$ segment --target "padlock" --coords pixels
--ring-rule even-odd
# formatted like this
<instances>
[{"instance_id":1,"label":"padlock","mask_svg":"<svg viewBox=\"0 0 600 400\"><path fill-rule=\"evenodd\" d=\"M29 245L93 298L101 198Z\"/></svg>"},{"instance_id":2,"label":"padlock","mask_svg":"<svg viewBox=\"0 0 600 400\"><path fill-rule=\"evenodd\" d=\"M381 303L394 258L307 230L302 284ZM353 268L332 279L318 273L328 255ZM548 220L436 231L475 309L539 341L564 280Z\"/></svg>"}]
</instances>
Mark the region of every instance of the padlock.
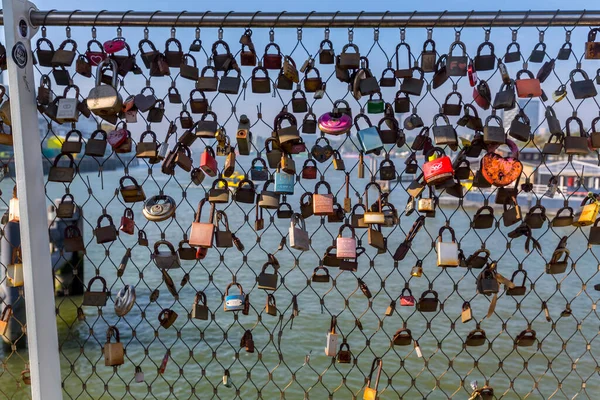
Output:
<instances>
[{"instance_id":1,"label":"padlock","mask_svg":"<svg viewBox=\"0 0 600 400\"><path fill-rule=\"evenodd\" d=\"M270 168L277 168L281 160L282 154L281 148L279 144L278 139L274 137L270 137L265 140L265 149L267 154L267 158L268 164Z\"/></svg>"},{"instance_id":2,"label":"padlock","mask_svg":"<svg viewBox=\"0 0 600 400\"><path fill-rule=\"evenodd\" d=\"M290 152L291 146L301 141L297 127L297 121L295 117L291 114L286 112L282 112L276 116L274 123L275 129L275 133L277 138L276 141L272 141L274 146L277 141L283 150L284 149ZM283 123L285 121L289 124L284 128Z\"/></svg>"},{"instance_id":3,"label":"padlock","mask_svg":"<svg viewBox=\"0 0 600 400\"><path fill-rule=\"evenodd\" d=\"M295 178L295 174L291 174L286 172L282 170L278 167L274 175L274 192L278 194L293 194L294 192Z\"/></svg>"},{"instance_id":4,"label":"padlock","mask_svg":"<svg viewBox=\"0 0 600 400\"><path fill-rule=\"evenodd\" d=\"M115 300L115 314L120 317L123 317L129 313L133 307L135 303L136 297L135 289L133 285L126 285L118 291ZM130 256L130 250L129 248L124 257L126 263ZM118 273L125 270L119 267Z\"/></svg>"},{"instance_id":5,"label":"padlock","mask_svg":"<svg viewBox=\"0 0 600 400\"><path fill-rule=\"evenodd\" d=\"M148 240L145 231L141 230L139 230L138 233L138 243L140 246L144 246L147 247L148 245Z\"/></svg>"},{"instance_id":6,"label":"padlock","mask_svg":"<svg viewBox=\"0 0 600 400\"><path fill-rule=\"evenodd\" d=\"M267 165L264 159L258 157L253 159L250 170L250 176L251 180L256 181L265 181L269 179L269 173Z\"/></svg>"},{"instance_id":7,"label":"padlock","mask_svg":"<svg viewBox=\"0 0 600 400\"><path fill-rule=\"evenodd\" d=\"M274 295L272 294L268 294L266 303L265 308L265 312L270 315L273 316L277 316L278 312L276 305L276 301Z\"/></svg>"},{"instance_id":8,"label":"padlock","mask_svg":"<svg viewBox=\"0 0 600 400\"><path fill-rule=\"evenodd\" d=\"M126 175L120 178L119 185L119 190L123 199L124 203L131 203L141 201L145 201L146 197L142 186L138 183L136 179L128 175ZM124 185L126 180L130 181L132 185Z\"/></svg>"},{"instance_id":9,"label":"padlock","mask_svg":"<svg viewBox=\"0 0 600 400\"><path fill-rule=\"evenodd\" d=\"M396 67L394 73L395 78L409 78L413 76L413 71L411 67L413 65L412 61L414 57L411 52L411 49L408 43L403 41L396 46L395 55ZM406 66L401 68L399 59L400 51L402 47L406 48L406 55L407 53L406 62ZM424 48L427 46L424 44Z\"/></svg>"},{"instance_id":10,"label":"padlock","mask_svg":"<svg viewBox=\"0 0 600 400\"><path fill-rule=\"evenodd\" d=\"M583 126L582 120L575 116L571 116L565 121L566 127L566 136L564 136L564 145L565 153L569 155L587 155L589 152L588 140L587 133ZM571 130L571 125L572 121L576 123L579 129L579 136L575 136L575 135Z\"/></svg>"},{"instance_id":11,"label":"padlock","mask_svg":"<svg viewBox=\"0 0 600 400\"><path fill-rule=\"evenodd\" d=\"M383 143L379 134L377 127L372 125L369 119L366 115L361 113L357 115L354 119L354 125L357 130L357 135L361 148L365 154L379 154L383 148ZM358 126L358 122L361 118L367 120L368 127L364 129L360 129Z\"/></svg>"},{"instance_id":12,"label":"padlock","mask_svg":"<svg viewBox=\"0 0 600 400\"><path fill-rule=\"evenodd\" d=\"M316 162L314 159L310 158L305 161L302 168L301 175L302 179L316 179L318 170Z\"/></svg>"},{"instance_id":13,"label":"padlock","mask_svg":"<svg viewBox=\"0 0 600 400\"><path fill-rule=\"evenodd\" d=\"M164 54L169 67L176 68L180 68L184 61L184 54L182 50L182 46L180 41L172 36L166 41ZM177 50L171 50L171 45L174 44Z\"/></svg>"},{"instance_id":14,"label":"padlock","mask_svg":"<svg viewBox=\"0 0 600 400\"><path fill-rule=\"evenodd\" d=\"M517 204L517 200L515 196L507 197L504 202L503 207L504 210L502 215L504 226L511 226L522 220L521 207ZM509 205L511 206L509 209Z\"/></svg>"},{"instance_id":15,"label":"padlock","mask_svg":"<svg viewBox=\"0 0 600 400\"><path fill-rule=\"evenodd\" d=\"M258 276L258 288L260 289L269 290L273 291L277 289L278 281L278 275L277 273L279 266L271 260L263 265L262 269ZM274 273L267 273L266 270L269 266L273 267Z\"/></svg>"},{"instance_id":16,"label":"padlock","mask_svg":"<svg viewBox=\"0 0 600 400\"><path fill-rule=\"evenodd\" d=\"M506 136L502 122L502 120L497 116L492 114L486 118L484 129L484 134L483 139L485 144L492 145L497 145L506 143ZM489 123L493 120L498 123L498 126L494 126Z\"/></svg>"},{"instance_id":17,"label":"padlock","mask_svg":"<svg viewBox=\"0 0 600 400\"><path fill-rule=\"evenodd\" d=\"M289 232L290 244L290 248L302 251L306 251L310 250L310 240L306 226L304 219L301 214L294 213L290 219L290 227Z\"/></svg>"},{"instance_id":18,"label":"padlock","mask_svg":"<svg viewBox=\"0 0 600 400\"><path fill-rule=\"evenodd\" d=\"M532 51L528 60L529 62L536 63L540 63L544 60L546 53L546 44L542 42L540 42L535 45L533 50Z\"/></svg>"},{"instance_id":19,"label":"padlock","mask_svg":"<svg viewBox=\"0 0 600 400\"><path fill-rule=\"evenodd\" d=\"M68 85L65 89L62 97L59 97L58 106L56 113L55 118L59 123L70 122L77 122L79 118L78 104L79 90L78 86L72 85ZM66 97L68 92L72 87L75 91L75 98L70 98Z\"/></svg>"},{"instance_id":20,"label":"padlock","mask_svg":"<svg viewBox=\"0 0 600 400\"><path fill-rule=\"evenodd\" d=\"M358 69L360 66L360 54L358 46L352 43L347 43L343 48L341 53L338 57L338 64L341 68L348 69ZM350 52L347 50L351 49L354 51Z\"/></svg>"},{"instance_id":21,"label":"padlock","mask_svg":"<svg viewBox=\"0 0 600 400\"><path fill-rule=\"evenodd\" d=\"M42 37L37 40L35 53L37 57L40 66L47 67L52 67L54 63L52 63L55 51L54 47L50 40L45 37ZM44 43L49 49L43 49L41 48Z\"/></svg>"},{"instance_id":22,"label":"padlock","mask_svg":"<svg viewBox=\"0 0 600 400\"><path fill-rule=\"evenodd\" d=\"M312 196L312 201L313 215L327 215L333 213L333 209L334 197L331 191L331 187L328 183L324 181L320 181L315 185L314 192ZM323 194L319 194L318 191L320 186L325 186L327 193Z\"/></svg>"},{"instance_id":23,"label":"padlock","mask_svg":"<svg viewBox=\"0 0 600 400\"><path fill-rule=\"evenodd\" d=\"M137 145L136 150L136 158L153 158L157 157L158 153L158 144L156 138L156 134L150 130L143 132ZM149 136L153 140L146 142L144 142L144 139Z\"/></svg>"},{"instance_id":24,"label":"padlock","mask_svg":"<svg viewBox=\"0 0 600 400\"><path fill-rule=\"evenodd\" d=\"M514 89L514 81L511 81L509 84L503 83L502 84L499 91L495 96L491 107L497 110L500 109L509 110L514 108L516 104L516 101Z\"/></svg>"},{"instance_id":25,"label":"padlock","mask_svg":"<svg viewBox=\"0 0 600 400\"><path fill-rule=\"evenodd\" d=\"M495 267L495 262L492 262L492 264L483 269L479 275L477 279L477 292L488 296L492 294L498 293L499 289L499 284L496 276Z\"/></svg>"},{"instance_id":26,"label":"padlock","mask_svg":"<svg viewBox=\"0 0 600 400\"><path fill-rule=\"evenodd\" d=\"M59 153L55 158L52 165L50 167L48 174L48 181L53 182L60 182L67 183L72 182L75 174L75 164L73 156L69 153ZM64 156L70 160L68 166L59 166L58 164L60 160Z\"/></svg>"},{"instance_id":27,"label":"padlock","mask_svg":"<svg viewBox=\"0 0 600 400\"><path fill-rule=\"evenodd\" d=\"M163 309L158 316L158 319L161 326L166 329L173 325L176 320L178 316L178 314L174 311L170 309Z\"/></svg>"},{"instance_id":28,"label":"padlock","mask_svg":"<svg viewBox=\"0 0 600 400\"><path fill-rule=\"evenodd\" d=\"M395 74L395 70L392 68L388 67L382 71L382 75L379 81L379 86L382 87L395 87L397 82L396 79ZM387 72L391 72L391 76L385 77L387 76L385 76Z\"/></svg>"},{"instance_id":29,"label":"padlock","mask_svg":"<svg viewBox=\"0 0 600 400\"><path fill-rule=\"evenodd\" d=\"M208 112L204 112L201 118L195 125L195 136L191 135L192 143L183 143L190 146L197 137L210 139L214 139L216 137L219 130L219 125L217 120L217 116L214 112L210 111ZM208 120L209 115L213 120ZM181 143L183 141L180 139Z\"/></svg>"},{"instance_id":30,"label":"padlock","mask_svg":"<svg viewBox=\"0 0 600 400\"><path fill-rule=\"evenodd\" d=\"M530 121L526 114L521 109L514 118L510 126L509 131L509 135L513 138L522 141L526 142L530 140L531 130Z\"/></svg>"},{"instance_id":31,"label":"padlock","mask_svg":"<svg viewBox=\"0 0 600 400\"><path fill-rule=\"evenodd\" d=\"M470 346L474 347L481 346L486 343L486 335L484 330L482 329L477 328L468 333L466 340L465 341L466 346Z\"/></svg>"},{"instance_id":32,"label":"padlock","mask_svg":"<svg viewBox=\"0 0 600 400\"><path fill-rule=\"evenodd\" d=\"M122 99L116 88L117 86L117 64L114 60L107 58L98 65L96 75L96 86L92 88L87 97L86 103L90 111L103 118L107 116L116 115L121 111L122 105ZM102 73L103 67L106 65L112 72L111 85L101 84Z\"/></svg>"},{"instance_id":33,"label":"padlock","mask_svg":"<svg viewBox=\"0 0 600 400\"><path fill-rule=\"evenodd\" d=\"M330 282L330 275L328 269L323 266L319 266L315 268L311 277L311 281L313 282L320 283L326 283ZM324 273L319 273L321 271Z\"/></svg>"},{"instance_id":34,"label":"padlock","mask_svg":"<svg viewBox=\"0 0 600 400\"><path fill-rule=\"evenodd\" d=\"M194 248L189 245L189 241L186 239L180 241L178 247L177 252L181 260L194 260L196 259L197 249ZM188 245L185 248L184 245Z\"/></svg>"},{"instance_id":35,"label":"padlock","mask_svg":"<svg viewBox=\"0 0 600 400\"><path fill-rule=\"evenodd\" d=\"M468 58L466 54L466 47L463 42L457 40L451 44L448 54L446 64L446 71L449 76L454 76L458 77L467 75L467 70ZM456 47L458 47L462 50L462 54L459 56L454 55L453 52Z\"/></svg>"},{"instance_id":36,"label":"padlock","mask_svg":"<svg viewBox=\"0 0 600 400\"><path fill-rule=\"evenodd\" d=\"M412 344L413 342L412 334L410 329L406 328L402 328L398 330L397 330L394 335L392 341L393 345L396 346L404 346Z\"/></svg>"},{"instance_id":37,"label":"padlock","mask_svg":"<svg viewBox=\"0 0 600 400\"><path fill-rule=\"evenodd\" d=\"M526 292L526 287L525 285L527 277L527 272L522 269L514 271L511 278L511 282L515 285L514 287L507 287L506 291L506 295L511 296L523 296ZM516 286L515 281L518 274L523 274L523 279L520 285Z\"/></svg>"},{"instance_id":38,"label":"padlock","mask_svg":"<svg viewBox=\"0 0 600 400\"><path fill-rule=\"evenodd\" d=\"M536 79L530 71L526 69L523 69L517 72L515 83L517 94L519 98L523 98L540 97L542 94L542 90L540 84L540 80ZM529 77L526 79L522 79L520 75L525 74Z\"/></svg>"},{"instance_id":39,"label":"padlock","mask_svg":"<svg viewBox=\"0 0 600 400\"><path fill-rule=\"evenodd\" d=\"M207 306L207 302L205 293L201 291L196 293L194 302L192 306L192 310L191 317L195 319L204 320L208 320L209 310Z\"/></svg>"},{"instance_id":40,"label":"padlock","mask_svg":"<svg viewBox=\"0 0 600 400\"><path fill-rule=\"evenodd\" d=\"M84 293L82 302L82 306L91 306L102 307L106 305L108 297L110 296L110 292L108 291L106 281L103 277L99 276L95 276L88 281L87 289ZM102 286L100 291L92 291L91 288L96 281L100 282Z\"/></svg>"},{"instance_id":41,"label":"padlock","mask_svg":"<svg viewBox=\"0 0 600 400\"><path fill-rule=\"evenodd\" d=\"M239 89L241 84L241 73L239 69L235 70L237 72L237 76L230 76L229 73L234 70L230 69L230 70L225 71L225 73L221 78L219 82L218 90L220 93L237 95L239 93Z\"/></svg>"},{"instance_id":42,"label":"padlock","mask_svg":"<svg viewBox=\"0 0 600 400\"><path fill-rule=\"evenodd\" d=\"M449 226L444 226L439 230L439 234L436 242L437 262L438 267L457 267L459 264L459 248L456 239L454 230ZM448 230L450 232L452 240L451 242L443 242L443 234L444 230Z\"/></svg>"},{"instance_id":43,"label":"padlock","mask_svg":"<svg viewBox=\"0 0 600 400\"><path fill-rule=\"evenodd\" d=\"M477 54L474 59L474 66L477 71L487 71L495 69L495 63L497 58L494 52L494 46L490 41L485 41L478 46ZM486 55L481 54L482 50L486 47L490 48L490 53Z\"/></svg>"},{"instance_id":44,"label":"padlock","mask_svg":"<svg viewBox=\"0 0 600 400\"><path fill-rule=\"evenodd\" d=\"M340 227L338 231L338 235L336 239L336 257L340 259L345 259L349 258L353 259L357 257L357 253L356 250L357 246L356 241L356 237L354 229L351 225L346 223ZM352 236L350 237L343 237L343 232L346 227L350 229Z\"/></svg>"},{"instance_id":45,"label":"padlock","mask_svg":"<svg viewBox=\"0 0 600 400\"><path fill-rule=\"evenodd\" d=\"M368 379L366 385L363 396L363 400L377 400L378 396L378 387L382 370L383 362L381 358L376 357L373 361L370 371ZM377 373L374 383L373 380L373 375L376 369Z\"/></svg>"},{"instance_id":46,"label":"padlock","mask_svg":"<svg viewBox=\"0 0 600 400\"><path fill-rule=\"evenodd\" d=\"M210 203L225 204L229 202L229 198L230 194L228 183L225 179L221 178L214 180L209 191L208 196L208 200Z\"/></svg>"},{"instance_id":47,"label":"padlock","mask_svg":"<svg viewBox=\"0 0 600 400\"><path fill-rule=\"evenodd\" d=\"M282 68L282 64L283 58L279 45L275 43L271 42L265 48L265 53L263 57L263 64L266 69L274 70L278 70ZM276 53L267 53L272 48L276 49Z\"/></svg>"},{"instance_id":48,"label":"padlock","mask_svg":"<svg viewBox=\"0 0 600 400\"><path fill-rule=\"evenodd\" d=\"M120 341L120 334L118 328L115 326L109 326L107 333L107 337L106 342L103 348L104 357L105 361L105 366L118 366L124 364L124 353L125 353L123 344ZM111 339L114 335L115 343L111 343Z\"/></svg>"},{"instance_id":49,"label":"padlock","mask_svg":"<svg viewBox=\"0 0 600 400\"><path fill-rule=\"evenodd\" d=\"M233 197L234 201L241 203L250 204L254 204L255 202L256 193L255 186L252 180L246 179L242 179L244 180L239 181L238 185L234 193Z\"/></svg>"},{"instance_id":50,"label":"padlock","mask_svg":"<svg viewBox=\"0 0 600 400\"><path fill-rule=\"evenodd\" d=\"M378 124L378 129L379 133L382 143L387 144L394 144L400 147L405 143L401 142L404 135L400 130L398 122L395 118L386 116L380 120Z\"/></svg>"},{"instance_id":51,"label":"padlock","mask_svg":"<svg viewBox=\"0 0 600 400\"><path fill-rule=\"evenodd\" d=\"M271 209L275 209L279 208L280 198L280 194L274 191L267 190L271 183L275 184L273 179L268 179L265 183L261 192L258 198L258 206L261 208Z\"/></svg>"},{"instance_id":52,"label":"padlock","mask_svg":"<svg viewBox=\"0 0 600 400\"><path fill-rule=\"evenodd\" d=\"M462 306L461 317L461 319L462 323L466 323L472 320L472 310L469 302L465 301Z\"/></svg>"},{"instance_id":53,"label":"padlock","mask_svg":"<svg viewBox=\"0 0 600 400\"><path fill-rule=\"evenodd\" d=\"M57 50L53 54L51 63L54 67L58 66L63 67L67 67L71 66L74 60L77 50L77 45L75 41L71 39L65 39L61 44ZM70 45L71 49L67 51L66 47Z\"/></svg>"},{"instance_id":54,"label":"padlock","mask_svg":"<svg viewBox=\"0 0 600 400\"><path fill-rule=\"evenodd\" d=\"M386 154L386 159L382 160L379 167L380 177L381 180L386 181L396 180L396 169L394 164L392 160L388 158Z\"/></svg>"},{"instance_id":55,"label":"padlock","mask_svg":"<svg viewBox=\"0 0 600 400\"><path fill-rule=\"evenodd\" d=\"M303 113L308 111L308 103L304 91L297 89L292 93L292 97L291 101L292 105L292 111L295 113ZM296 97L296 93L297 94L301 95L298 97Z\"/></svg>"},{"instance_id":56,"label":"padlock","mask_svg":"<svg viewBox=\"0 0 600 400\"><path fill-rule=\"evenodd\" d=\"M548 142L544 144L542 150L542 154L547 155L557 155L562 154L564 137L562 133L552 133L548 139Z\"/></svg>"},{"instance_id":57,"label":"padlock","mask_svg":"<svg viewBox=\"0 0 600 400\"><path fill-rule=\"evenodd\" d=\"M85 150L85 155L97 157L103 157L105 153L107 144L107 135L105 131L100 129L95 131L94 131L86 143ZM97 139L97 135L101 135L101 139Z\"/></svg>"},{"instance_id":58,"label":"padlock","mask_svg":"<svg viewBox=\"0 0 600 400\"><path fill-rule=\"evenodd\" d=\"M200 75L196 83L195 88L204 92L213 92L217 91L218 86L219 82L217 75L217 71L214 67L210 66L205 66L201 71ZM212 76L208 75L209 70L212 72Z\"/></svg>"},{"instance_id":59,"label":"padlock","mask_svg":"<svg viewBox=\"0 0 600 400\"><path fill-rule=\"evenodd\" d=\"M452 150L456 150L458 146L458 140L456 132L454 128L450 123L448 117L444 114L441 113L434 116L434 124L432 128L435 144L439 146L444 145L448 145ZM444 125L438 125L437 121L441 117L444 121Z\"/></svg>"},{"instance_id":60,"label":"padlock","mask_svg":"<svg viewBox=\"0 0 600 400\"><path fill-rule=\"evenodd\" d=\"M134 232L135 226L133 210L130 208L126 208L122 217L121 216L121 221L120 225L119 230L125 233L132 235Z\"/></svg>"},{"instance_id":61,"label":"padlock","mask_svg":"<svg viewBox=\"0 0 600 400\"><path fill-rule=\"evenodd\" d=\"M370 95L369 99L367 103L367 112L370 114L380 114L384 112L385 107L385 103L382 97L381 92L378 91ZM374 98L375 95L379 96L377 97L379 98Z\"/></svg>"},{"instance_id":62,"label":"padlock","mask_svg":"<svg viewBox=\"0 0 600 400\"><path fill-rule=\"evenodd\" d=\"M424 85L424 71L418 67L414 67L412 70L411 75L404 78L400 87L400 92L410 95L420 96ZM414 78L413 76L415 70L419 74L419 78Z\"/></svg>"},{"instance_id":63,"label":"padlock","mask_svg":"<svg viewBox=\"0 0 600 400\"><path fill-rule=\"evenodd\" d=\"M180 268L180 262L179 257L173 245L169 241L163 240L158 240L154 245L154 251L152 254L152 258L157 267L163 269L169 269ZM168 250L166 251L160 251L159 248L163 245L167 246Z\"/></svg>"},{"instance_id":64,"label":"padlock","mask_svg":"<svg viewBox=\"0 0 600 400\"><path fill-rule=\"evenodd\" d=\"M136 366L135 369L135 373L134 378L136 382L136 383L140 383L144 382L145 376L144 378L144 374L140 366Z\"/></svg>"},{"instance_id":65,"label":"padlock","mask_svg":"<svg viewBox=\"0 0 600 400\"><path fill-rule=\"evenodd\" d=\"M332 316L331 321L330 327L326 337L326 341L325 354L330 357L335 357L337 352L339 335L336 333L337 325L337 320L336 316Z\"/></svg>"},{"instance_id":66,"label":"padlock","mask_svg":"<svg viewBox=\"0 0 600 400\"><path fill-rule=\"evenodd\" d=\"M266 68L258 66L253 69L251 77L251 87L253 93L270 93L271 86L271 82ZM257 76L257 72L262 72L264 76L261 77Z\"/></svg>"},{"instance_id":67,"label":"padlock","mask_svg":"<svg viewBox=\"0 0 600 400\"><path fill-rule=\"evenodd\" d=\"M308 93L314 93L322 87L323 83L318 69L314 67L310 67L306 69L304 81L304 90ZM309 77L309 74L313 71L316 76L312 77Z\"/></svg>"},{"instance_id":68,"label":"padlock","mask_svg":"<svg viewBox=\"0 0 600 400\"><path fill-rule=\"evenodd\" d=\"M6 277L8 282L8 286L13 287L19 287L24 285L23 268L23 264L21 252L21 245L13 247L11 256L10 263L6 268Z\"/></svg>"},{"instance_id":69,"label":"padlock","mask_svg":"<svg viewBox=\"0 0 600 400\"><path fill-rule=\"evenodd\" d=\"M421 69L426 73L435 72L437 54L435 46L435 42L429 37L423 44L423 48L421 54ZM427 48L430 44L431 48L428 50Z\"/></svg>"},{"instance_id":70,"label":"padlock","mask_svg":"<svg viewBox=\"0 0 600 400\"><path fill-rule=\"evenodd\" d=\"M215 239L215 243L216 247L221 248L229 248L233 247L233 235L229 227L228 218L224 211L220 210L216 214L216 224L214 233ZM220 228L220 222L223 221L224 227L223 231Z\"/></svg>"},{"instance_id":71,"label":"padlock","mask_svg":"<svg viewBox=\"0 0 600 400\"><path fill-rule=\"evenodd\" d=\"M175 201L172 197L163 194L159 194L151 197L145 201L142 212L145 218L151 221L157 222L164 221L172 217L175 213L176 209L176 205Z\"/></svg>"},{"instance_id":72,"label":"padlock","mask_svg":"<svg viewBox=\"0 0 600 400\"><path fill-rule=\"evenodd\" d=\"M156 57L158 56L159 52L156 48L153 42L148 39L143 39L138 43L138 47L141 58L146 68L149 70L152 68L152 64ZM146 44L149 49L148 52L143 48Z\"/></svg>"},{"instance_id":73,"label":"padlock","mask_svg":"<svg viewBox=\"0 0 600 400\"><path fill-rule=\"evenodd\" d=\"M433 290L428 290L423 292L417 304L417 310L421 312L436 312L438 307L439 302L438 297L438 293ZM432 295L432 297L428 297L428 295Z\"/></svg>"},{"instance_id":74,"label":"padlock","mask_svg":"<svg viewBox=\"0 0 600 400\"><path fill-rule=\"evenodd\" d=\"M332 42L328 38L321 41L319 48L319 63L324 65L335 64L335 55ZM325 48L326 45L329 48Z\"/></svg>"},{"instance_id":75,"label":"padlock","mask_svg":"<svg viewBox=\"0 0 600 400\"><path fill-rule=\"evenodd\" d=\"M212 59L214 66L215 71L227 71L234 67L235 63L235 60L232 54L228 45L225 41L219 39L213 43L211 51L212 53ZM225 51L224 53L218 53L218 46L220 45L223 47Z\"/></svg>"},{"instance_id":76,"label":"padlock","mask_svg":"<svg viewBox=\"0 0 600 400\"><path fill-rule=\"evenodd\" d=\"M378 249L378 254L381 254L387 250L387 238L384 237L381 231L381 225L377 224L377 225L373 224L369 225L368 232L368 241L369 245Z\"/></svg>"},{"instance_id":77,"label":"padlock","mask_svg":"<svg viewBox=\"0 0 600 400\"><path fill-rule=\"evenodd\" d=\"M64 234L64 252L74 252L85 251L85 247L82 235L80 231L77 226L72 225L68 225L65 229Z\"/></svg>"},{"instance_id":78,"label":"padlock","mask_svg":"<svg viewBox=\"0 0 600 400\"><path fill-rule=\"evenodd\" d=\"M202 209L207 200L203 199L198 203L198 207L192 225L189 240L189 244L193 246L207 248L212 247L213 241L213 233L215 227L213 223L214 207L212 203L208 221L210 222L200 222Z\"/></svg>"},{"instance_id":79,"label":"padlock","mask_svg":"<svg viewBox=\"0 0 600 400\"><path fill-rule=\"evenodd\" d=\"M450 158L446 156L444 151L438 147L434 147L425 154L426 160L429 160L432 155L437 155L437 158L431 161L426 161L423 165L423 178L427 185L438 185L445 181L453 178L454 172Z\"/></svg>"},{"instance_id":80,"label":"padlock","mask_svg":"<svg viewBox=\"0 0 600 400\"><path fill-rule=\"evenodd\" d=\"M378 224L385 224L385 217L382 208L382 192L381 187L378 183L374 182L370 182L365 186L365 190L364 192L366 200L366 207L369 207L367 211L364 214L364 223L369 225ZM368 191L371 186L374 186L378 193L378 197L376 203L370 206L369 203Z\"/></svg>"},{"instance_id":81,"label":"padlock","mask_svg":"<svg viewBox=\"0 0 600 400\"><path fill-rule=\"evenodd\" d=\"M224 302L224 311L240 311L244 309L245 297L242 286L238 283L230 283L226 288L224 296L225 297ZM239 294L229 294L229 289L235 285L239 290Z\"/></svg>"},{"instance_id":82,"label":"padlock","mask_svg":"<svg viewBox=\"0 0 600 400\"><path fill-rule=\"evenodd\" d=\"M116 240L117 234L117 230L110 215L104 213L98 218L96 227L94 230L94 235L96 236L96 240L98 244L108 243ZM101 226L102 221L106 218L109 223L105 227Z\"/></svg>"},{"instance_id":83,"label":"padlock","mask_svg":"<svg viewBox=\"0 0 600 400\"><path fill-rule=\"evenodd\" d=\"M215 157L214 151L211 146L207 146L202 154L200 158L200 169L207 175L211 177L216 177L218 170L217 161Z\"/></svg>"}]
</instances>

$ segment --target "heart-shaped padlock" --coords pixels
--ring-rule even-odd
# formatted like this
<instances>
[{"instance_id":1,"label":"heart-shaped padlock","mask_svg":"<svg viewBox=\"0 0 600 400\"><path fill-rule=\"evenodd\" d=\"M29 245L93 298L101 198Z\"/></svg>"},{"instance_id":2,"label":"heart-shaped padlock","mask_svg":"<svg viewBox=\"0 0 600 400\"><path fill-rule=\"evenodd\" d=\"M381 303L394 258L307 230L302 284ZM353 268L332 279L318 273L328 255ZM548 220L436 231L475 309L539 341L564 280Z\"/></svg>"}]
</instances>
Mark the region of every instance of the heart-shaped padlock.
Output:
<instances>
[{"instance_id":1,"label":"heart-shaped padlock","mask_svg":"<svg viewBox=\"0 0 600 400\"><path fill-rule=\"evenodd\" d=\"M107 137L107 141L113 148L117 148L123 144L127 138L127 130L124 128L120 129L116 129L108 133Z\"/></svg>"},{"instance_id":2,"label":"heart-shaped padlock","mask_svg":"<svg viewBox=\"0 0 600 400\"><path fill-rule=\"evenodd\" d=\"M142 90L140 94L135 95L134 99L134 103L137 108L140 112L145 112L155 107L158 98L155 97L153 88L146 87ZM144 94L147 88L152 93L148 95Z\"/></svg>"},{"instance_id":3,"label":"heart-shaped padlock","mask_svg":"<svg viewBox=\"0 0 600 400\"><path fill-rule=\"evenodd\" d=\"M103 45L104 51L108 54L113 54L125 49L126 45L125 39L121 37L118 37L111 40L106 41Z\"/></svg>"},{"instance_id":4,"label":"heart-shaped padlock","mask_svg":"<svg viewBox=\"0 0 600 400\"><path fill-rule=\"evenodd\" d=\"M518 157L518 148L513 141L507 138L506 143L512 152L511 156L504 157L494 152L495 148L487 153L481 160L481 172L486 181L496 186L501 187L507 186L517 180L520 176L523 170L523 166Z\"/></svg>"},{"instance_id":5,"label":"heart-shaped padlock","mask_svg":"<svg viewBox=\"0 0 600 400\"><path fill-rule=\"evenodd\" d=\"M317 162L322 163L328 160L333 154L333 149L329 142L326 138L322 137L315 142L315 145L311 148L311 153L313 157ZM326 145L324 146L318 145L321 140L325 141Z\"/></svg>"}]
</instances>

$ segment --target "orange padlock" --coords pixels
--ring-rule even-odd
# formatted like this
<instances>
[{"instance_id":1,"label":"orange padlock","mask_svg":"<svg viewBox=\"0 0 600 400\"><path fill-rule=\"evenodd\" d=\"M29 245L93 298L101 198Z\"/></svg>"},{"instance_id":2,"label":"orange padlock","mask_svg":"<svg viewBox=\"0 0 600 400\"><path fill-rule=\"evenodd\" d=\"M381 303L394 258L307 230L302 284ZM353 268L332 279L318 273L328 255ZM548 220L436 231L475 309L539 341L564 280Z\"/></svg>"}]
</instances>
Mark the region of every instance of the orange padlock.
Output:
<instances>
[{"instance_id":1,"label":"orange padlock","mask_svg":"<svg viewBox=\"0 0 600 400\"><path fill-rule=\"evenodd\" d=\"M201 156L200 161L200 167L205 173L207 175L211 177L215 177L217 175L218 171L217 161L216 160L214 151L211 146L207 146Z\"/></svg>"}]
</instances>

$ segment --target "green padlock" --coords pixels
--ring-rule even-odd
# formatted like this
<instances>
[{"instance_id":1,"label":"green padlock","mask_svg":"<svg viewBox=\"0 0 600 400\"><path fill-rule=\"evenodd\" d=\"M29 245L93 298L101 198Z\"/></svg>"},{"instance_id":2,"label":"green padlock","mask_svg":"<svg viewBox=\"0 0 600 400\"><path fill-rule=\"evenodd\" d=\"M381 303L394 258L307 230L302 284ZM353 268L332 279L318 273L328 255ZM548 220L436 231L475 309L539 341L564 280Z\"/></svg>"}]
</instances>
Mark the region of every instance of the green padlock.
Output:
<instances>
[{"instance_id":1,"label":"green padlock","mask_svg":"<svg viewBox=\"0 0 600 400\"><path fill-rule=\"evenodd\" d=\"M385 107L385 103L380 92L375 93L379 96L379 99L375 99L373 98L374 94L370 95L369 99L367 103L367 112L370 114L380 114L384 112Z\"/></svg>"}]
</instances>

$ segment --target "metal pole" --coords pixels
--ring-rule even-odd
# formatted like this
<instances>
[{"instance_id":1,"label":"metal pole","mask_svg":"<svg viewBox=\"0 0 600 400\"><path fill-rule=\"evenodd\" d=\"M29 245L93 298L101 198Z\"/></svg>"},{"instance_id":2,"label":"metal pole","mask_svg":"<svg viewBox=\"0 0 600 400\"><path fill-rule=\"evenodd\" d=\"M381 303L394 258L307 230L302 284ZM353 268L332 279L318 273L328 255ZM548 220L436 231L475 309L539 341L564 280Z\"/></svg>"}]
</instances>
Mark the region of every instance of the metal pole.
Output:
<instances>
[{"instance_id":1,"label":"metal pole","mask_svg":"<svg viewBox=\"0 0 600 400\"><path fill-rule=\"evenodd\" d=\"M261 12L257 13L249 12L149 12L133 11L129 12L71 11L35 11L31 13L31 21L36 27L44 23L48 26L64 26L68 23L73 26L108 26L219 27L296 28L300 27L315 28L329 28L426 27L506 27L529 26L596 26L600 24L600 10L565 11L561 10L547 11L533 11L454 11L432 12L364 12L360 13L350 12L314 12L310 13L292 12ZM0 14L0 25L4 19Z\"/></svg>"},{"instance_id":2,"label":"metal pole","mask_svg":"<svg viewBox=\"0 0 600 400\"><path fill-rule=\"evenodd\" d=\"M27 332L31 379L32 398L36 400L62 400L60 364L52 270L46 209L46 200L42 165L41 148L35 94L35 86L30 39L36 32L29 20L30 10L35 9L35 5L25 0L3 0L8 68L16 175L19 203L21 239L27 319Z\"/></svg>"}]
</instances>

